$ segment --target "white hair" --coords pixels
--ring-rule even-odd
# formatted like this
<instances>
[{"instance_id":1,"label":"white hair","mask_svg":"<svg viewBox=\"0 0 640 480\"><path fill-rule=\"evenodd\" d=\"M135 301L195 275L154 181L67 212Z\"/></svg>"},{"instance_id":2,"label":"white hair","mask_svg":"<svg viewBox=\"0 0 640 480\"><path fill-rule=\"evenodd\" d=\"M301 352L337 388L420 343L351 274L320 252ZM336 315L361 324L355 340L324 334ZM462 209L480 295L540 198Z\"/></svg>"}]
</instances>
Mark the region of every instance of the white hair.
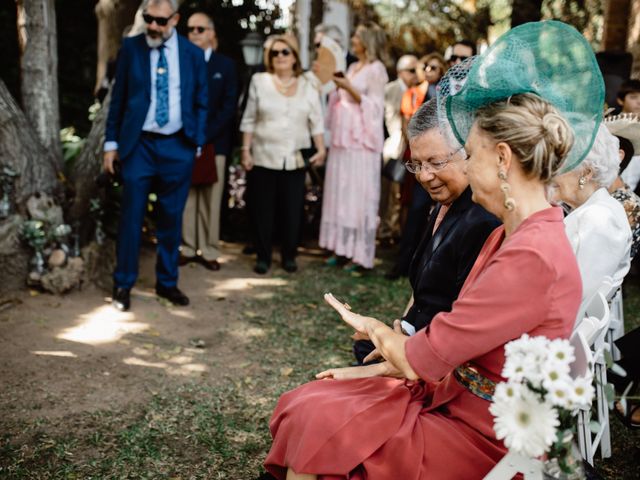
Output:
<instances>
[{"instance_id":1,"label":"white hair","mask_svg":"<svg viewBox=\"0 0 640 480\"><path fill-rule=\"evenodd\" d=\"M171 7L173 12L177 12L178 8L178 4L177 0L145 0L143 4L143 10L144 10L150 5L158 5L164 3L168 3Z\"/></svg>"},{"instance_id":2,"label":"white hair","mask_svg":"<svg viewBox=\"0 0 640 480\"><path fill-rule=\"evenodd\" d=\"M601 122L592 147L585 158L577 168L583 172L588 168L592 169L593 181L601 187L607 188L615 179L618 175L620 162L619 153L619 140L609 132L608 128Z\"/></svg>"}]
</instances>

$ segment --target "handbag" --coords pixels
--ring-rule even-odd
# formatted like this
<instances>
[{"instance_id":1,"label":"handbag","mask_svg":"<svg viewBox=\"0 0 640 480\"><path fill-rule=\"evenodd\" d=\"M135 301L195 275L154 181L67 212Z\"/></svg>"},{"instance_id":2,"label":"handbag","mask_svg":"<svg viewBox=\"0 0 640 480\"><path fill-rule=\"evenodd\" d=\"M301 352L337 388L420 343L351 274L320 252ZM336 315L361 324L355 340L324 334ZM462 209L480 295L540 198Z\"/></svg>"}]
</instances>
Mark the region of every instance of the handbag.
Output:
<instances>
[{"instance_id":1,"label":"handbag","mask_svg":"<svg viewBox=\"0 0 640 480\"><path fill-rule=\"evenodd\" d=\"M403 162L401 160L393 159L389 159L382 169L382 175L388 179L393 182L402 183L404 179L406 173L406 169Z\"/></svg>"},{"instance_id":2,"label":"handbag","mask_svg":"<svg viewBox=\"0 0 640 480\"><path fill-rule=\"evenodd\" d=\"M215 152L213 144L205 144L202 148L201 155L195 157L192 175L192 180L191 182L192 186L210 185L216 183L218 180L215 156Z\"/></svg>"}]
</instances>

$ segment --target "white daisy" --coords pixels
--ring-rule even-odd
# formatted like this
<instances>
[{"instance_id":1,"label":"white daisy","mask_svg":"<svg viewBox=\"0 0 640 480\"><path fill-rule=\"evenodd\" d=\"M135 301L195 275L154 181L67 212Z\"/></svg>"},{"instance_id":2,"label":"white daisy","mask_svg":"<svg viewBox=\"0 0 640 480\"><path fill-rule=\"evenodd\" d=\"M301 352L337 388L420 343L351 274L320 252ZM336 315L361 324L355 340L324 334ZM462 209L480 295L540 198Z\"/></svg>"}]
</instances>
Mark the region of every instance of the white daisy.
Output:
<instances>
[{"instance_id":1,"label":"white daisy","mask_svg":"<svg viewBox=\"0 0 640 480\"><path fill-rule=\"evenodd\" d=\"M567 364L559 362L545 362L542 367L541 378L541 382L545 389L549 390L551 386L557 383L566 383L570 384L571 380L569 367Z\"/></svg>"},{"instance_id":2,"label":"white daisy","mask_svg":"<svg viewBox=\"0 0 640 480\"><path fill-rule=\"evenodd\" d=\"M507 402L517 400L521 396L524 386L520 383L510 381L508 382L503 382L496 385L495 391L493 397L493 402Z\"/></svg>"},{"instance_id":3,"label":"white daisy","mask_svg":"<svg viewBox=\"0 0 640 480\"><path fill-rule=\"evenodd\" d=\"M569 410L573 409L573 385L571 379L567 378L568 381L560 380L552 383L545 387L547 390L546 400L552 403L552 405Z\"/></svg>"},{"instance_id":4,"label":"white daisy","mask_svg":"<svg viewBox=\"0 0 640 480\"><path fill-rule=\"evenodd\" d=\"M555 362L559 362L565 364L569 367L571 363L575 360L574 350L569 341L565 339L556 339L549 342L548 347L548 358Z\"/></svg>"},{"instance_id":5,"label":"white daisy","mask_svg":"<svg viewBox=\"0 0 640 480\"><path fill-rule=\"evenodd\" d=\"M578 377L573 380L571 392L572 403L575 407L584 408L590 408L594 394L593 379L589 376L585 377Z\"/></svg>"},{"instance_id":6,"label":"white daisy","mask_svg":"<svg viewBox=\"0 0 640 480\"><path fill-rule=\"evenodd\" d=\"M549 402L542 402L527 390L523 390L520 398L512 400L494 402L490 407L491 413L495 416L494 427L497 439L504 439L505 446L511 450L529 457L538 457L544 454L556 439L556 428L559 424L558 413Z\"/></svg>"}]
</instances>

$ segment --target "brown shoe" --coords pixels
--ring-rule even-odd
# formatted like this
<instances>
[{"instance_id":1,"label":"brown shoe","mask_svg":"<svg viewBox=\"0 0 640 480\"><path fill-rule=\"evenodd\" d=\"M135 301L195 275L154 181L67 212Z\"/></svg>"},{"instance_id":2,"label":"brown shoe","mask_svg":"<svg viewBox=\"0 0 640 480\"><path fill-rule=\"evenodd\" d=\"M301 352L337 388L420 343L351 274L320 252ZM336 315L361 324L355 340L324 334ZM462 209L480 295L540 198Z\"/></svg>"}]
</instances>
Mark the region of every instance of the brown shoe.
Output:
<instances>
[{"instance_id":1,"label":"brown shoe","mask_svg":"<svg viewBox=\"0 0 640 480\"><path fill-rule=\"evenodd\" d=\"M207 269L212 271L216 271L220 270L221 266L219 262L216 260L212 260L210 261L200 257L200 263Z\"/></svg>"},{"instance_id":2,"label":"brown shoe","mask_svg":"<svg viewBox=\"0 0 640 480\"><path fill-rule=\"evenodd\" d=\"M194 261L194 257L188 257L181 254L179 256L179 263L178 261L179 266L184 266L193 261Z\"/></svg>"}]
</instances>

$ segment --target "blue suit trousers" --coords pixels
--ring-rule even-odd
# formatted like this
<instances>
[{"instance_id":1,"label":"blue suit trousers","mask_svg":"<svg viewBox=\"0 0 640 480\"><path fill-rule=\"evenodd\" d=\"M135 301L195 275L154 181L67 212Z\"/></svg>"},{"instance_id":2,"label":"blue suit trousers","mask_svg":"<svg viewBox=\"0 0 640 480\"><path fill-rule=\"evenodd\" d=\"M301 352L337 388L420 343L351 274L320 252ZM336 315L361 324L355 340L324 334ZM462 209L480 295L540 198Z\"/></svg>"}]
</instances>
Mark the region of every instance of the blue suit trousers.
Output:
<instances>
[{"instance_id":1,"label":"blue suit trousers","mask_svg":"<svg viewBox=\"0 0 640 480\"><path fill-rule=\"evenodd\" d=\"M157 196L156 236L157 240L156 284L166 287L177 286L179 249L181 238L182 215L189 191L195 151L195 147L183 138L181 133L166 137L143 134L131 154L122 159L123 195L117 246L117 264L114 274L114 284L116 288L132 288L138 276L138 263L143 221L147 207L148 195L152 190Z\"/></svg>"}]
</instances>

